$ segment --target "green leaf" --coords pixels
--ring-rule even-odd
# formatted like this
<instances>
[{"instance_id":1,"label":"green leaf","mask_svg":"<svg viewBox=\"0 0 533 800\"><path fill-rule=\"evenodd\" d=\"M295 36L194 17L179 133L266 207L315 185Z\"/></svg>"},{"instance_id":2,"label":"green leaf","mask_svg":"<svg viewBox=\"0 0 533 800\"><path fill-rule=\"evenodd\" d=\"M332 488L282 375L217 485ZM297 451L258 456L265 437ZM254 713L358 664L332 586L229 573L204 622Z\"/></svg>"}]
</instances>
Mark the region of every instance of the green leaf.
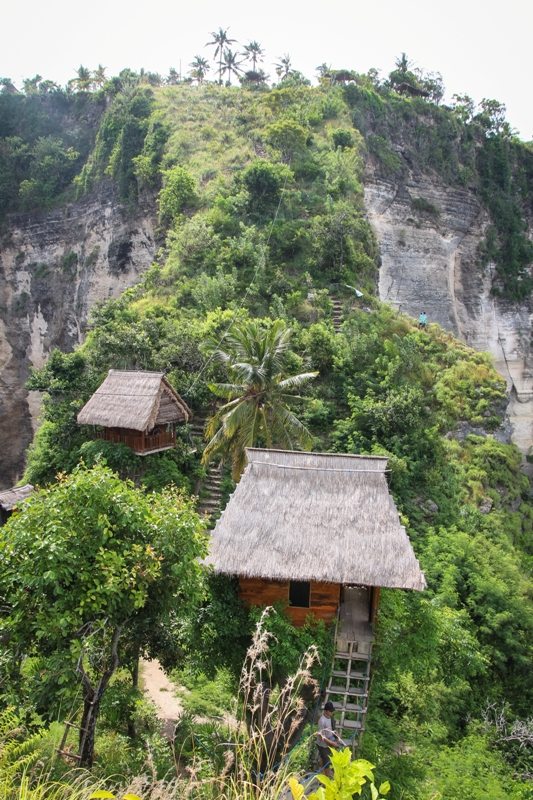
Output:
<instances>
[{"instance_id":1,"label":"green leaf","mask_svg":"<svg viewBox=\"0 0 533 800\"><path fill-rule=\"evenodd\" d=\"M381 784L379 788L379 793L384 796L385 796L390 792L391 786L389 782L390 781L386 781Z\"/></svg>"},{"instance_id":2,"label":"green leaf","mask_svg":"<svg viewBox=\"0 0 533 800\"><path fill-rule=\"evenodd\" d=\"M103 789L101 790L97 790L89 796L89 800L114 800L115 796L113 793Z\"/></svg>"}]
</instances>

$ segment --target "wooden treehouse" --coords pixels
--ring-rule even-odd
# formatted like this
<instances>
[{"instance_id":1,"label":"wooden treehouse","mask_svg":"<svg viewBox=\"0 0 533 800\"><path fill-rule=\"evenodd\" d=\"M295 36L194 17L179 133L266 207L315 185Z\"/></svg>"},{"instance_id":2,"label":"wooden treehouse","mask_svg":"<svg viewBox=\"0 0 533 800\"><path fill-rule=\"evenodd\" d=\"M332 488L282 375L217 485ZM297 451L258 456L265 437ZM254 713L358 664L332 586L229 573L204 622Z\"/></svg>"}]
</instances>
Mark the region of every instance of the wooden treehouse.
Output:
<instances>
[{"instance_id":1,"label":"wooden treehouse","mask_svg":"<svg viewBox=\"0 0 533 800\"><path fill-rule=\"evenodd\" d=\"M25 486L16 487L0 492L0 525L3 525L19 504L32 494L34 487L30 484L23 485Z\"/></svg>"},{"instance_id":2,"label":"wooden treehouse","mask_svg":"<svg viewBox=\"0 0 533 800\"><path fill-rule=\"evenodd\" d=\"M341 735L354 739L364 728L369 686L373 627L377 614L381 587L423 590L426 582L389 491L386 478L387 458L377 457L269 450L252 448L247 450L247 466L225 510L213 530L208 560L216 572L238 576L240 597L246 604L265 606L281 601L287 604L286 612L295 626L302 626L309 615L327 623L336 622L336 651L326 695L339 711L338 727Z\"/></svg>"},{"instance_id":3,"label":"wooden treehouse","mask_svg":"<svg viewBox=\"0 0 533 800\"><path fill-rule=\"evenodd\" d=\"M186 404L169 383L162 372L127 371L109 370L107 377L78 414L77 420L79 425L93 425L99 428L96 436L107 441L125 444L137 454L142 456L173 448L176 443L176 424L188 422L193 415Z\"/></svg>"}]
</instances>

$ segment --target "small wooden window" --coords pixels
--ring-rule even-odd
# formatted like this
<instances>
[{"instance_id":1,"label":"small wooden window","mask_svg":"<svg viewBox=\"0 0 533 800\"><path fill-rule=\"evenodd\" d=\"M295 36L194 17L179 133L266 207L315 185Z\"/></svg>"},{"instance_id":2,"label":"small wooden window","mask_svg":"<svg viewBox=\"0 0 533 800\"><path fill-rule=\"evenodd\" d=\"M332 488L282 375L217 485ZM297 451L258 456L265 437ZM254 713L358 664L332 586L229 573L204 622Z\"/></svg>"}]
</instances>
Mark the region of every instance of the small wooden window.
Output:
<instances>
[{"instance_id":1,"label":"small wooden window","mask_svg":"<svg viewBox=\"0 0 533 800\"><path fill-rule=\"evenodd\" d=\"M310 582L306 582L290 581L289 586L289 606L308 608L310 607Z\"/></svg>"}]
</instances>

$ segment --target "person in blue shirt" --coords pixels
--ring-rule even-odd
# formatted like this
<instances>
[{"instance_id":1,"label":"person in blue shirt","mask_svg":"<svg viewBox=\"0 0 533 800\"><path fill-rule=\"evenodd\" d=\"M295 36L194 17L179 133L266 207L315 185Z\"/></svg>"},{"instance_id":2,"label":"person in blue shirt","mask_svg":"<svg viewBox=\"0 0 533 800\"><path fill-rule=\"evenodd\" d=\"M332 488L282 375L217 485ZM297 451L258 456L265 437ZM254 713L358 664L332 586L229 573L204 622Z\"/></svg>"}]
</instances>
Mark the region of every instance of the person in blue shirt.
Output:
<instances>
[{"instance_id":1,"label":"person in blue shirt","mask_svg":"<svg viewBox=\"0 0 533 800\"><path fill-rule=\"evenodd\" d=\"M424 311L420 313L418 320L418 327L421 329L425 329L427 326L427 316L425 311Z\"/></svg>"}]
</instances>

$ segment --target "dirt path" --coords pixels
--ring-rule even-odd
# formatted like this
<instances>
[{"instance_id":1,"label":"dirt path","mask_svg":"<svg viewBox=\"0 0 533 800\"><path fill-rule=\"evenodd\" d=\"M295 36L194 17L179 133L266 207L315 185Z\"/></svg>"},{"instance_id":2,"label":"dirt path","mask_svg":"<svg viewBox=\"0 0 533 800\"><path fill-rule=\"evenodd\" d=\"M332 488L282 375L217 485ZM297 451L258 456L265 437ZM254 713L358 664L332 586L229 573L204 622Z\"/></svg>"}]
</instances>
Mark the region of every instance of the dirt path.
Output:
<instances>
[{"instance_id":1,"label":"dirt path","mask_svg":"<svg viewBox=\"0 0 533 800\"><path fill-rule=\"evenodd\" d=\"M173 741L175 724L183 713L183 707L175 692L175 687L165 673L157 660L148 661L141 658L141 674L144 691L157 708L158 716L162 723L163 731L166 737Z\"/></svg>"}]
</instances>

